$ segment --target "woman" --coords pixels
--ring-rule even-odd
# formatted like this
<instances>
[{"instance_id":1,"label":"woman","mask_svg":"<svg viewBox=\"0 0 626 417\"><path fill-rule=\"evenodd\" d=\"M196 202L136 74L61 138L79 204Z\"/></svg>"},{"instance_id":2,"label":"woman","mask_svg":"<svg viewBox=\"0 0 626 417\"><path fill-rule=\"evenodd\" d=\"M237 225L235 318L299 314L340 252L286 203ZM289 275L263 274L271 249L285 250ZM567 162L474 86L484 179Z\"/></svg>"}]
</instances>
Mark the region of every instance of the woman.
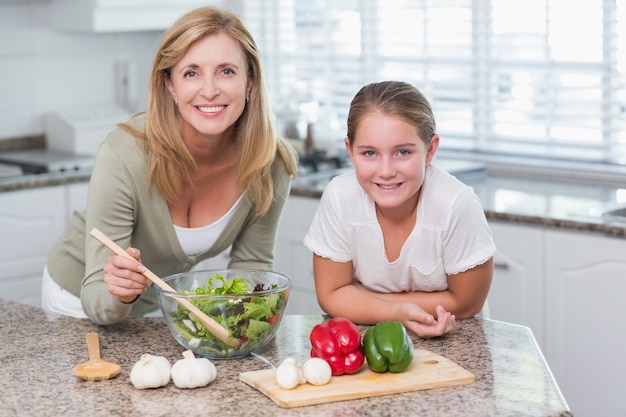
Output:
<instances>
[{"instance_id":1,"label":"woman","mask_svg":"<svg viewBox=\"0 0 626 417\"><path fill-rule=\"evenodd\" d=\"M352 101L348 117L348 129L345 145L356 171L335 177L324 191L318 210L304 242L314 253L314 273L317 297L322 308L330 315L346 317L357 323L370 324L382 321L399 320L414 333L423 337L439 336L453 330L456 318L470 317L480 312L488 293L492 277L494 245L480 201L471 189L446 172L431 164L439 144L433 113L427 100L416 88L407 83L390 81L367 85L360 90Z\"/></svg>"},{"instance_id":2,"label":"woman","mask_svg":"<svg viewBox=\"0 0 626 417\"><path fill-rule=\"evenodd\" d=\"M200 261L215 256L231 246L229 268L271 269L278 221L290 190L291 180L297 171L297 154L274 130L262 75L259 53L250 33L235 14L213 8L200 8L181 17L163 36L153 64L147 110L114 130L99 147L91 179L86 210L75 214L68 229L51 251L44 277L42 305L49 310L80 317L85 315L98 325L117 323L129 315L144 315L159 309L156 294L148 279L143 276L144 264L161 277L188 270ZM95 226L131 254L135 260L115 255L88 234Z\"/></svg>"}]
</instances>

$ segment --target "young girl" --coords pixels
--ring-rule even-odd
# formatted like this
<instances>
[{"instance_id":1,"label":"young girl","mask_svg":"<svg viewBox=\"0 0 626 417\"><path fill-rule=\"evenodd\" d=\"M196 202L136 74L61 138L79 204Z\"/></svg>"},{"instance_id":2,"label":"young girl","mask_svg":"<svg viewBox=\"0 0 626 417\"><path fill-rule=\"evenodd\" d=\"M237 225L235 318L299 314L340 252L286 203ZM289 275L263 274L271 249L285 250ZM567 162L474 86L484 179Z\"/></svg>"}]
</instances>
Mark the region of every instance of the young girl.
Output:
<instances>
[{"instance_id":1,"label":"young girl","mask_svg":"<svg viewBox=\"0 0 626 417\"><path fill-rule=\"evenodd\" d=\"M434 117L429 102L415 87L403 82L390 81L366 85L360 90L352 101L348 117L345 144L355 170L334 178L325 189L317 212L304 241L305 246L314 252L314 273L317 297L321 307L331 316L342 316L362 325L391 320L401 321L409 330L422 337L432 337L446 334L454 328L456 318L469 318L480 312L488 294L492 276L495 247L480 201L470 188L446 172L431 164L439 143Z\"/></svg>"}]
</instances>

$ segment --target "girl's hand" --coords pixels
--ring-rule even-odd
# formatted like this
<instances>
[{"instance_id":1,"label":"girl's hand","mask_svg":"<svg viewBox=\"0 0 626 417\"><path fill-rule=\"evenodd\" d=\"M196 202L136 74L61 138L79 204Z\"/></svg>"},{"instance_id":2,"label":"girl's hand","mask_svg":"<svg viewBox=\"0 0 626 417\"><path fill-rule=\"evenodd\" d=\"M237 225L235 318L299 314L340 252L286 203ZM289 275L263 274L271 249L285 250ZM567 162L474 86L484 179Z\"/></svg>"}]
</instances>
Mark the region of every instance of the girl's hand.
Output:
<instances>
[{"instance_id":1,"label":"girl's hand","mask_svg":"<svg viewBox=\"0 0 626 417\"><path fill-rule=\"evenodd\" d=\"M403 303L400 308L403 323L408 330L423 338L430 338L444 335L454 330L456 323L455 316L448 312L441 306L437 306L437 320L417 305L410 303Z\"/></svg>"},{"instance_id":2,"label":"girl's hand","mask_svg":"<svg viewBox=\"0 0 626 417\"><path fill-rule=\"evenodd\" d=\"M107 286L109 292L121 302L126 303L131 303L141 295L152 282L141 273L146 270L140 261L140 250L133 248L128 248L127 253L131 255L134 259L130 259L123 256L115 255L110 256L108 261L104 268L104 281Z\"/></svg>"}]
</instances>

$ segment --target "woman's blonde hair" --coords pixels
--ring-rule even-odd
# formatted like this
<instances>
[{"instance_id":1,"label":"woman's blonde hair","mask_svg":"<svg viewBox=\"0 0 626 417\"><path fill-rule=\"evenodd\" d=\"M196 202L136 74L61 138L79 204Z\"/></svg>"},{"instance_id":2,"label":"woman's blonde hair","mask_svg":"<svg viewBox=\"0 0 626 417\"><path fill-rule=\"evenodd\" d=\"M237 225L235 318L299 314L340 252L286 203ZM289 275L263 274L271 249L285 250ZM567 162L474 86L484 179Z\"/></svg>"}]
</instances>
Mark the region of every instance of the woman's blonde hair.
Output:
<instances>
[{"instance_id":1,"label":"woman's blonde hair","mask_svg":"<svg viewBox=\"0 0 626 417\"><path fill-rule=\"evenodd\" d=\"M422 93L411 84L400 81L384 81L369 84L361 88L352 100L347 121L347 135L350 145L354 143L356 131L361 120L369 114L376 112L386 115L399 117L415 127L421 139L428 145L436 131L436 125L434 115L430 103Z\"/></svg>"},{"instance_id":2,"label":"woman's blonde hair","mask_svg":"<svg viewBox=\"0 0 626 417\"><path fill-rule=\"evenodd\" d=\"M148 186L155 185L167 201L174 201L184 184L191 182L191 174L196 167L195 161L184 144L180 118L177 108L164 82L170 70L183 56L193 43L207 36L224 33L231 37L243 48L248 64L247 71L251 86L246 106L242 114L235 124L233 140L238 150L238 185L255 206L255 212L259 215L266 213L272 203L274 191L271 168L277 154L281 158L289 174L295 176L297 172L297 155L293 147L275 132L261 68L260 55L253 38L241 20L234 13L210 7L203 7L194 10L181 17L162 37L153 65L149 88L145 133L141 133L127 125L123 127L146 142L148 153Z\"/></svg>"}]
</instances>

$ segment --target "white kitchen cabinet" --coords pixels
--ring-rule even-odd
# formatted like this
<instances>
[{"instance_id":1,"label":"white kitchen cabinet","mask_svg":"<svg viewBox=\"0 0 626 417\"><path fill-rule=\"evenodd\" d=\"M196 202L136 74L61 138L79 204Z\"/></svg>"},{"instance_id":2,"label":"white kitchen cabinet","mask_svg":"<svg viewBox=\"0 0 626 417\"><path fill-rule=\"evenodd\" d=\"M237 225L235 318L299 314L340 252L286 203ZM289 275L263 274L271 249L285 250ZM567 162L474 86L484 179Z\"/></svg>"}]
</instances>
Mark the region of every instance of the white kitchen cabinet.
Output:
<instances>
[{"instance_id":1,"label":"white kitchen cabinet","mask_svg":"<svg viewBox=\"0 0 626 417\"><path fill-rule=\"evenodd\" d=\"M546 336L544 353L557 381L575 416L579 417L594 416L623 415L626 405L623 378L626 373L626 333L624 323L626 316L626 239L580 232L560 231L548 229L545 234L545 330Z\"/></svg>"},{"instance_id":2,"label":"white kitchen cabinet","mask_svg":"<svg viewBox=\"0 0 626 417\"><path fill-rule=\"evenodd\" d=\"M544 259L543 238L543 230L536 227L495 222L491 221L490 225L497 250L494 257L495 265L494 274L488 298L490 319L524 325L530 327L541 348L544 340L543 330L544 316L543 263Z\"/></svg>"},{"instance_id":3,"label":"white kitchen cabinet","mask_svg":"<svg viewBox=\"0 0 626 417\"><path fill-rule=\"evenodd\" d=\"M65 229L66 217L65 190L63 186L50 187L6 192L0 193L0 230L2 230L2 239L0 239L0 297L18 301L40 307L41 278L49 250Z\"/></svg>"},{"instance_id":4,"label":"white kitchen cabinet","mask_svg":"<svg viewBox=\"0 0 626 417\"><path fill-rule=\"evenodd\" d=\"M50 6L51 10L50 17L51 27L59 29L100 32L156 31L166 30L183 14L198 7L208 6L225 7L233 9L233 1L227 2L223 0L207 0L203 1L195 0L52 0Z\"/></svg>"},{"instance_id":5,"label":"white kitchen cabinet","mask_svg":"<svg viewBox=\"0 0 626 417\"><path fill-rule=\"evenodd\" d=\"M287 308L286 314L323 314L316 297L313 273L313 253L303 245L303 241L319 204L319 199L291 195L288 200L279 225L274 266L275 271L289 275L293 280Z\"/></svg>"},{"instance_id":6,"label":"white kitchen cabinet","mask_svg":"<svg viewBox=\"0 0 626 417\"><path fill-rule=\"evenodd\" d=\"M82 210L86 208L89 182L80 182L78 183L72 183L65 186L66 198L66 221L68 224L71 217L76 210Z\"/></svg>"},{"instance_id":7,"label":"white kitchen cabinet","mask_svg":"<svg viewBox=\"0 0 626 417\"><path fill-rule=\"evenodd\" d=\"M626 399L622 394L622 379L626 371L626 333L621 322L626 315L626 304L623 300L626 289L626 240L598 234L495 222L490 223L497 249L495 258L496 268L488 300L492 319L521 324L531 328L569 405L576 416L619 415L626 409Z\"/></svg>"}]
</instances>

